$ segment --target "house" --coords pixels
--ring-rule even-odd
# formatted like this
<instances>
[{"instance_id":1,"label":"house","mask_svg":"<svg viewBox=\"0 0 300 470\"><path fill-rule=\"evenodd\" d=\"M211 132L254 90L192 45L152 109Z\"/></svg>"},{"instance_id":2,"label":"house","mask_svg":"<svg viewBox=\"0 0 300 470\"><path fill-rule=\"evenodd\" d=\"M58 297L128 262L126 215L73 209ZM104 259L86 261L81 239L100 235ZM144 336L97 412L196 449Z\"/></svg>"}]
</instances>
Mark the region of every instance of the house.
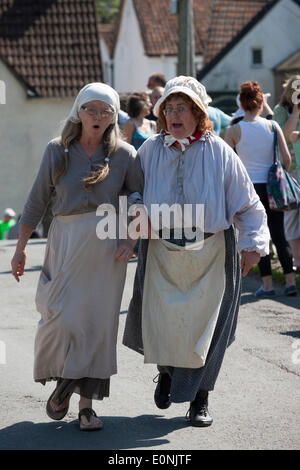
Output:
<instances>
[{"instance_id":1,"label":"house","mask_svg":"<svg viewBox=\"0 0 300 470\"><path fill-rule=\"evenodd\" d=\"M177 16L170 13L170 0L122 0L115 35L115 42L112 53L113 65L113 80L111 84L121 93L145 89L149 76L155 72L163 73L168 80L177 74L177 45L178 39ZM202 68L203 57L207 25L207 15L212 0L194 0L195 53L195 63L198 70Z\"/></svg>"},{"instance_id":2,"label":"house","mask_svg":"<svg viewBox=\"0 0 300 470\"><path fill-rule=\"evenodd\" d=\"M100 45L102 65L103 78L104 82L112 86L113 84L113 59L112 57L115 40L115 31L116 27L115 24L105 24L99 23L98 28L100 39Z\"/></svg>"},{"instance_id":3,"label":"house","mask_svg":"<svg viewBox=\"0 0 300 470\"><path fill-rule=\"evenodd\" d=\"M38 169L44 149L48 141L59 135L61 124L68 114L78 91L87 83L102 80L101 62L96 8L94 0L9 0L0 0L0 81L1 85L0 108L1 115L0 126L1 153L0 190L0 217L5 207L12 207L17 213L21 212Z\"/></svg>"},{"instance_id":4,"label":"house","mask_svg":"<svg viewBox=\"0 0 300 470\"><path fill-rule=\"evenodd\" d=\"M241 83L248 80L258 81L265 93L272 93L269 102L273 107L277 102L282 91L282 83L285 79L287 74L296 72L300 73L299 61L300 36L299 32L300 0L271 0L267 1L227 0L215 0L210 18L204 55L204 65L197 77L206 87L209 93L214 99L214 104L224 108L224 104L231 95L232 106L236 108L235 97Z\"/></svg>"},{"instance_id":5,"label":"house","mask_svg":"<svg viewBox=\"0 0 300 470\"><path fill-rule=\"evenodd\" d=\"M296 63L293 57L299 49L300 44L299 25L299 0L194 0L195 60L198 79L204 83L212 97L214 105L221 107L224 111L231 112L236 109L236 95L240 84L246 80L258 80L265 92L271 92L270 104L274 105L279 97L282 82L291 65L291 60ZM177 74L177 44L178 40L177 15L170 14L170 0L122 0L118 19L108 41L107 31L101 40L106 43L109 57L105 66L110 72L106 75L110 84L120 92L129 92L146 88L148 77L155 72L163 72L168 80ZM283 67L289 68L283 74Z\"/></svg>"}]
</instances>

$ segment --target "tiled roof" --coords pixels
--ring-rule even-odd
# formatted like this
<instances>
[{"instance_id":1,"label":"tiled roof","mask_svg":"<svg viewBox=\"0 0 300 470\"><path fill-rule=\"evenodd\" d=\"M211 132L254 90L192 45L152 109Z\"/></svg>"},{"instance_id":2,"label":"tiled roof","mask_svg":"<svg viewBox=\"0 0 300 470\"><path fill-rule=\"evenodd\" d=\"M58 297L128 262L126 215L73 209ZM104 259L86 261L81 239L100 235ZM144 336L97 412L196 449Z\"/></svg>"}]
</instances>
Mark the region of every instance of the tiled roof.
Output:
<instances>
[{"instance_id":1,"label":"tiled roof","mask_svg":"<svg viewBox=\"0 0 300 470\"><path fill-rule=\"evenodd\" d=\"M275 70L279 72L285 71L283 72L290 71L299 71L300 73L300 49L294 53L275 67L274 70Z\"/></svg>"},{"instance_id":2,"label":"tiled roof","mask_svg":"<svg viewBox=\"0 0 300 470\"><path fill-rule=\"evenodd\" d=\"M103 38L104 41L106 45L110 55L112 56L115 41L116 31L116 25L114 24L104 24L100 23L98 26L98 29L100 37Z\"/></svg>"},{"instance_id":3,"label":"tiled roof","mask_svg":"<svg viewBox=\"0 0 300 470\"><path fill-rule=\"evenodd\" d=\"M220 52L224 50L239 33L248 26L251 27L251 22L267 9L278 2L278 0L193 0L194 18L195 44L195 55L203 55L204 59L204 66L211 62ZM177 21L177 15L170 14L170 0L132 0L134 5L140 28L145 52L148 56L155 55L177 55L178 32Z\"/></svg>"},{"instance_id":4,"label":"tiled roof","mask_svg":"<svg viewBox=\"0 0 300 470\"><path fill-rule=\"evenodd\" d=\"M102 77L96 7L94 0L24 0L0 0L0 59L6 63L19 79L23 81L32 94L41 97L71 97L76 95L81 87L89 82L101 81Z\"/></svg>"},{"instance_id":5,"label":"tiled roof","mask_svg":"<svg viewBox=\"0 0 300 470\"><path fill-rule=\"evenodd\" d=\"M249 23L268 3L275 3L271 0L213 0L210 16L204 58L204 63L207 64Z\"/></svg>"},{"instance_id":6,"label":"tiled roof","mask_svg":"<svg viewBox=\"0 0 300 470\"><path fill-rule=\"evenodd\" d=\"M133 0L139 24L144 46L145 52L148 56L163 55L177 55L177 50L178 37L177 16L170 13L170 0ZM194 0L194 17L195 39L195 53L198 55L203 54L207 30L208 19L212 0Z\"/></svg>"}]
</instances>

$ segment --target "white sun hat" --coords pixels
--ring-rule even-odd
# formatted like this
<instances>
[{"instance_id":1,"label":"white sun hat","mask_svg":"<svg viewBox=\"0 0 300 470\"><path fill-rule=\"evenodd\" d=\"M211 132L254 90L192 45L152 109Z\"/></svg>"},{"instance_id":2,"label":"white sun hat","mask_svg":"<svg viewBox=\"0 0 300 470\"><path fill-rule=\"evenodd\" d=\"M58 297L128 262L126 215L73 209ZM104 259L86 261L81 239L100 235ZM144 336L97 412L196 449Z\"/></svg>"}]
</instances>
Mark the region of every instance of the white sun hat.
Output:
<instances>
[{"instance_id":1,"label":"white sun hat","mask_svg":"<svg viewBox=\"0 0 300 470\"><path fill-rule=\"evenodd\" d=\"M16 214L14 210L10 208L6 208L4 211L4 215L12 217L15 217L16 215Z\"/></svg>"},{"instance_id":2,"label":"white sun hat","mask_svg":"<svg viewBox=\"0 0 300 470\"><path fill-rule=\"evenodd\" d=\"M192 77L186 76L178 76L168 81L163 94L154 107L154 115L158 116L160 106L164 102L166 98L172 94L177 93L183 93L187 95L195 101L204 112L208 115L208 104L212 101L206 91L205 87L196 79Z\"/></svg>"}]
</instances>

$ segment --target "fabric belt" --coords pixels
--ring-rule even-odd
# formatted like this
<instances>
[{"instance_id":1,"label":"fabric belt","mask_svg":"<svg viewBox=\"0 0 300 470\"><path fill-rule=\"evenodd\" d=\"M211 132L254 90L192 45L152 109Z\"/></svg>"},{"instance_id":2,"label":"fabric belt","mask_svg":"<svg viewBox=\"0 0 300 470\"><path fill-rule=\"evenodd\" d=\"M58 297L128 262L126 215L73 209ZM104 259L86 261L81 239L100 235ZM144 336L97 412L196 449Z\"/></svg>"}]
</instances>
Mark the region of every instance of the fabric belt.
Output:
<instances>
[{"instance_id":1,"label":"fabric belt","mask_svg":"<svg viewBox=\"0 0 300 470\"><path fill-rule=\"evenodd\" d=\"M167 238L163 237L163 231L161 228L158 233L160 238L163 238L167 241L171 243L175 244L179 246L184 246L195 243L196 241L196 236L190 239L191 238L186 238L184 229L181 229L181 234L180 232L178 237L178 230L176 231L177 233L175 233L175 229L169 229L170 234L170 238ZM207 239L215 234L211 233L204 232L202 235L203 239ZM198 229L194 227L193 226L190 230L194 232Z\"/></svg>"}]
</instances>

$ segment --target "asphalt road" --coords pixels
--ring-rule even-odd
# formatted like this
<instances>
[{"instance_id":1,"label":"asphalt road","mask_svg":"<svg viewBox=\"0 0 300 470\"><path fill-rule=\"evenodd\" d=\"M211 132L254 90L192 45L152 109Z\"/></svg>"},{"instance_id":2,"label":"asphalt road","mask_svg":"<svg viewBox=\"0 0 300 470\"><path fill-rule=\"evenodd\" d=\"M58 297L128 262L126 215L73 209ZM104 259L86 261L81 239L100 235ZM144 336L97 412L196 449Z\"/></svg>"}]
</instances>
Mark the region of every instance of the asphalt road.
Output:
<instances>
[{"instance_id":1,"label":"asphalt road","mask_svg":"<svg viewBox=\"0 0 300 470\"><path fill-rule=\"evenodd\" d=\"M45 245L45 240L30 240L28 247L27 270L20 283L16 283L10 273L10 262L15 246L15 241L0 241L0 291L1 305L0 338L0 449L29 449L142 450L149 449L158 451L175 450L300 449L300 379L300 297L288 298L279 295L273 300L256 300L251 294L259 285L259 281L250 276L243 282L243 292L236 341L228 348L215 390L210 394L209 409L215 421L210 428L192 428L185 417L189 404L174 404L166 411L157 409L153 401L154 384L151 379L157 374L155 365L144 365L142 357L122 346L121 342L128 305L130 300L136 263L130 261L121 310L118 349L118 375L111 378L111 397L101 402L93 402L96 413L103 418L104 430L96 433L83 433L78 430L77 419L78 395L73 395L68 416L61 422L51 421L44 412L47 399L54 387L54 382L44 386L34 383L32 376L34 335L39 316L34 307L35 290L42 262Z\"/></svg>"}]
</instances>

